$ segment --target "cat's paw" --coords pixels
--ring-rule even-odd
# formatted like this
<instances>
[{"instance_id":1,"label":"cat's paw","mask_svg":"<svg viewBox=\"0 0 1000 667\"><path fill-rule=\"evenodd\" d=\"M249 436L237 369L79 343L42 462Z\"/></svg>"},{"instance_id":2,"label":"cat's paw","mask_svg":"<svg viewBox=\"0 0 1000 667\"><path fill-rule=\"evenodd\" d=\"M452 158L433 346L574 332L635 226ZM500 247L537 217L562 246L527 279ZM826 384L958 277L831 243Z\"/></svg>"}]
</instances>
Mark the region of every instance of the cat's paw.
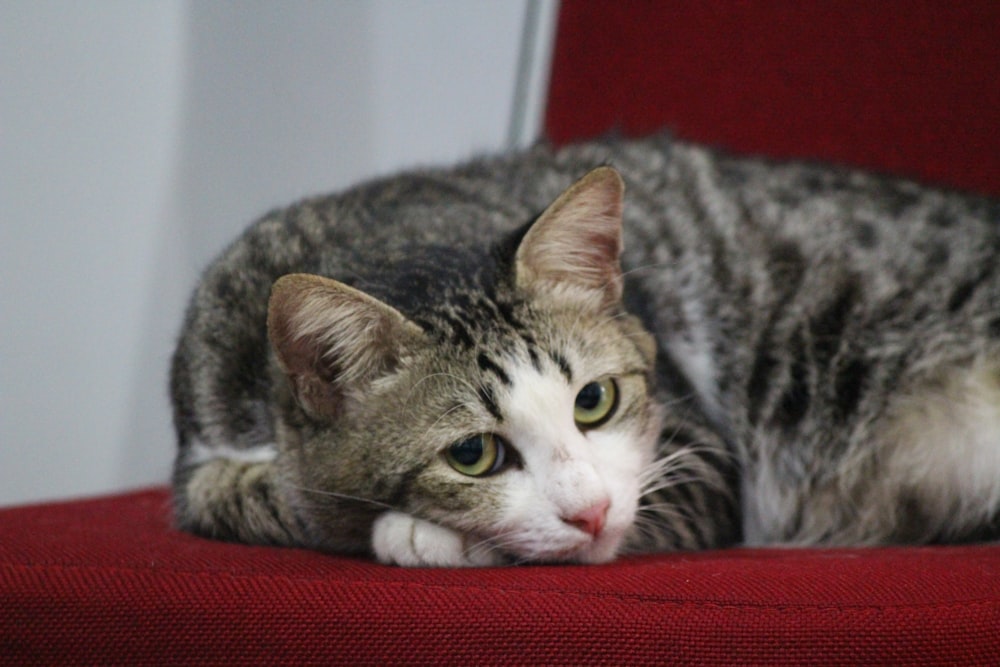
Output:
<instances>
[{"instance_id":1,"label":"cat's paw","mask_svg":"<svg viewBox=\"0 0 1000 667\"><path fill-rule=\"evenodd\" d=\"M500 565L502 559L494 552L482 546L467 544L464 535L451 529L396 511L389 511L379 517L373 525L372 542L376 558L383 563L411 567L480 567Z\"/></svg>"}]
</instances>

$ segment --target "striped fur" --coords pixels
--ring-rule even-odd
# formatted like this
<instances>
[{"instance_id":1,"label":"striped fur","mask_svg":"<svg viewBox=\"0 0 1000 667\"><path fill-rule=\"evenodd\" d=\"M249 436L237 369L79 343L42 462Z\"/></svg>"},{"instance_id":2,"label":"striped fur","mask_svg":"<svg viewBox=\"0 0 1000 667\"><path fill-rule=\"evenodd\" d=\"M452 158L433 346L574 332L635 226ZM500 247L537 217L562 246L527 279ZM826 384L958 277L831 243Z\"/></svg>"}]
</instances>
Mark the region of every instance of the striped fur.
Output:
<instances>
[{"instance_id":1,"label":"striped fur","mask_svg":"<svg viewBox=\"0 0 1000 667\"><path fill-rule=\"evenodd\" d=\"M171 388L180 447L174 477L177 521L185 529L217 538L359 553L402 564L475 565L530 561L603 562L624 551L710 548L734 544L875 544L996 538L1000 511L1000 202L835 167L736 158L659 136L641 140L598 142L481 159L452 169L413 171L296 204L260 219L207 269L191 301L173 364ZM478 433L494 433L510 446L508 465L495 475L471 479L446 463L448 446ZM621 391L613 417L596 429L573 425L573 400L583 385L612 377Z\"/></svg>"}]
</instances>

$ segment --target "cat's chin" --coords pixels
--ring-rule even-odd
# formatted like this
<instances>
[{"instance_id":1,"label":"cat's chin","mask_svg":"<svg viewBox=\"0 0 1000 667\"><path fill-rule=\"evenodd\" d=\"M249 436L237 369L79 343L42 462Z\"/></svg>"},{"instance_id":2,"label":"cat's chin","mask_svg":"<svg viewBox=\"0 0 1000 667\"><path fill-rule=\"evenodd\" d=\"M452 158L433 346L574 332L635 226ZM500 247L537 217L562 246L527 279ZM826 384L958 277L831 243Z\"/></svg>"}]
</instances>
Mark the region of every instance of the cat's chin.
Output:
<instances>
[{"instance_id":1,"label":"cat's chin","mask_svg":"<svg viewBox=\"0 0 1000 667\"><path fill-rule=\"evenodd\" d=\"M615 535L604 535L595 541L580 547L558 551L539 553L534 554L524 560L537 563L595 565L611 562L616 558L623 544L622 537Z\"/></svg>"},{"instance_id":2,"label":"cat's chin","mask_svg":"<svg viewBox=\"0 0 1000 667\"><path fill-rule=\"evenodd\" d=\"M531 562L554 564L598 565L613 561L618 556L618 544L609 546L593 547L583 549L578 549L566 552L547 554L531 559Z\"/></svg>"},{"instance_id":3,"label":"cat's chin","mask_svg":"<svg viewBox=\"0 0 1000 667\"><path fill-rule=\"evenodd\" d=\"M599 540L583 551L575 562L592 565L606 563L613 561L617 557L623 541L620 539Z\"/></svg>"}]
</instances>

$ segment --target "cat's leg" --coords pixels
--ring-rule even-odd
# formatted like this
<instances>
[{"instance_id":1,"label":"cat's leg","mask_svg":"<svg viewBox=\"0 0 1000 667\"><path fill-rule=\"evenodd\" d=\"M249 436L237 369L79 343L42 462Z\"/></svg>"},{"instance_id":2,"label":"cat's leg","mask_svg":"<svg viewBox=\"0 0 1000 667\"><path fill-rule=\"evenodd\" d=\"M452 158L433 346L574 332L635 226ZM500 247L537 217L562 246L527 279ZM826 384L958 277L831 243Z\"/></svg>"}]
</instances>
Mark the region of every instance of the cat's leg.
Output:
<instances>
[{"instance_id":1,"label":"cat's leg","mask_svg":"<svg viewBox=\"0 0 1000 667\"><path fill-rule=\"evenodd\" d=\"M970 361L943 365L900 393L890 405L880 435L886 440L885 475L899 490L896 511L891 515L902 538L913 536L943 541L996 538L1000 521L1000 353L973 357Z\"/></svg>"},{"instance_id":2,"label":"cat's leg","mask_svg":"<svg viewBox=\"0 0 1000 667\"><path fill-rule=\"evenodd\" d=\"M304 531L284 493L276 463L276 448L269 445L240 449L219 446L210 448L195 441L180 457L176 466L174 479L176 516L180 528L207 537L258 544L301 545L304 541Z\"/></svg>"},{"instance_id":3,"label":"cat's leg","mask_svg":"<svg viewBox=\"0 0 1000 667\"><path fill-rule=\"evenodd\" d=\"M372 544L375 555L380 562L410 567L482 567L502 564L502 559L497 552L481 542L470 543L466 536L449 528L396 511L389 511L380 516L374 523L372 531Z\"/></svg>"},{"instance_id":4,"label":"cat's leg","mask_svg":"<svg viewBox=\"0 0 1000 667\"><path fill-rule=\"evenodd\" d=\"M847 546L960 541L996 538L1000 531L1000 355L972 355L963 361L949 361L901 376L890 371L903 365L899 358L888 356L864 363L873 369L866 374L866 392L857 401L869 411L859 410L854 419L841 419L835 437L824 428L797 434L793 447L774 436L756 464L746 470L746 539L751 544L778 543L801 546Z\"/></svg>"}]
</instances>

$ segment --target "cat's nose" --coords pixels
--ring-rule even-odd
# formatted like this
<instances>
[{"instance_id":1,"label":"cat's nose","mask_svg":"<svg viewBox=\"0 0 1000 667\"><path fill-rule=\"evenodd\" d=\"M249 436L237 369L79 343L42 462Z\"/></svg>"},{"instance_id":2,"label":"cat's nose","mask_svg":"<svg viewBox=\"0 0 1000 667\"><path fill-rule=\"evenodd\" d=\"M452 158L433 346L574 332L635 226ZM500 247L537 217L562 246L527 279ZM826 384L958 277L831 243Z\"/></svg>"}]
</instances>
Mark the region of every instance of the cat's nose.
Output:
<instances>
[{"instance_id":1,"label":"cat's nose","mask_svg":"<svg viewBox=\"0 0 1000 667\"><path fill-rule=\"evenodd\" d=\"M603 529L605 523L610 501L605 498L591 506L571 516L561 518L564 522L581 530L596 538Z\"/></svg>"}]
</instances>

